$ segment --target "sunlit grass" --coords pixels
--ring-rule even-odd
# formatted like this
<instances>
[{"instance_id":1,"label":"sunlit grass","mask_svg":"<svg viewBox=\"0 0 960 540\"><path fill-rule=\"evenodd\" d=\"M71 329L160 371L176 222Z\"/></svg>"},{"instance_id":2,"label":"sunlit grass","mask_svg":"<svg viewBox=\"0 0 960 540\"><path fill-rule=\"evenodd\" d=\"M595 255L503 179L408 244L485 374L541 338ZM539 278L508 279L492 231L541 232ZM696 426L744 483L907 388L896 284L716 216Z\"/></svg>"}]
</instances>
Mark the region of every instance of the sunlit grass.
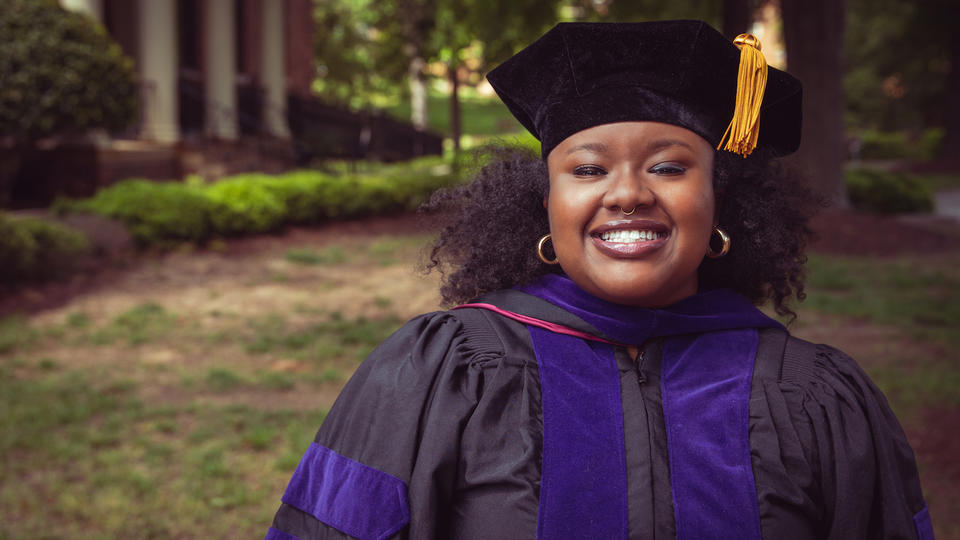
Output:
<instances>
[{"instance_id":1,"label":"sunlit grass","mask_svg":"<svg viewBox=\"0 0 960 540\"><path fill-rule=\"evenodd\" d=\"M522 131L522 127L500 100L493 96L488 97L480 96L474 92L464 91L460 96L462 133L472 135L496 135ZM451 115L450 95L432 91L428 94L428 128L446 136L450 135ZM410 118L410 100L400 100L388 110L391 115L406 120Z\"/></svg>"},{"instance_id":2,"label":"sunlit grass","mask_svg":"<svg viewBox=\"0 0 960 540\"><path fill-rule=\"evenodd\" d=\"M94 345L110 344L120 340L130 345L139 345L158 338L168 334L176 321L176 317L158 304L149 302L134 307L116 317L108 324L98 328L87 336ZM67 328L87 328L88 323L78 325L71 315L66 324Z\"/></svg>"},{"instance_id":3,"label":"sunlit grass","mask_svg":"<svg viewBox=\"0 0 960 540\"><path fill-rule=\"evenodd\" d=\"M346 261L347 257L343 249L339 246L334 245L320 250L316 250L301 248L294 248L287 251L285 255L285 259L291 262L308 265L315 265L338 264Z\"/></svg>"},{"instance_id":4,"label":"sunlit grass","mask_svg":"<svg viewBox=\"0 0 960 540\"><path fill-rule=\"evenodd\" d=\"M955 270L960 264L960 257L947 258L934 264L929 260L922 261L915 258L885 259L862 257L829 257L815 254L810 256L807 298L801 308L848 317L861 318L877 324L901 327L921 337L927 337L948 343L960 343L960 332L955 331L960 325L960 274Z\"/></svg>"},{"instance_id":5,"label":"sunlit grass","mask_svg":"<svg viewBox=\"0 0 960 540\"><path fill-rule=\"evenodd\" d=\"M136 386L116 381L98 381L76 371L39 378L0 377L0 516L0 538L243 537L262 536L279 502L278 497L300 455L322 420L323 412L264 411L246 406L151 406L136 398Z\"/></svg>"}]
</instances>

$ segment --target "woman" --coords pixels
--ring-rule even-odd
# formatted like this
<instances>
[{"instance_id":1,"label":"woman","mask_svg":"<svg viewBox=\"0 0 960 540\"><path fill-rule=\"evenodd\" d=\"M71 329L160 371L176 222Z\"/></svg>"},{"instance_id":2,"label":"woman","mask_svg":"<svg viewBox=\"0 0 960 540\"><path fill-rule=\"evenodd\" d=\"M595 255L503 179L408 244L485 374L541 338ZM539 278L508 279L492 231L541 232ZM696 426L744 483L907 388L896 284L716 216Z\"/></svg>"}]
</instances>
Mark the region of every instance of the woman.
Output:
<instances>
[{"instance_id":1,"label":"woman","mask_svg":"<svg viewBox=\"0 0 960 540\"><path fill-rule=\"evenodd\" d=\"M783 315L790 296L802 297L804 252L811 198L770 159L796 150L800 134L800 85L792 76L766 67L751 36L734 46L703 22L676 21L629 24L562 23L489 74L488 79L515 116L541 141L543 160L505 149L467 186L437 195L429 206L453 216L433 248L431 265L446 271L443 298L458 308L416 317L379 347L358 370L334 406L289 484L268 538L897 538L933 538L911 451L883 397L852 360L834 349L797 340L753 306L768 301Z\"/></svg>"}]
</instances>

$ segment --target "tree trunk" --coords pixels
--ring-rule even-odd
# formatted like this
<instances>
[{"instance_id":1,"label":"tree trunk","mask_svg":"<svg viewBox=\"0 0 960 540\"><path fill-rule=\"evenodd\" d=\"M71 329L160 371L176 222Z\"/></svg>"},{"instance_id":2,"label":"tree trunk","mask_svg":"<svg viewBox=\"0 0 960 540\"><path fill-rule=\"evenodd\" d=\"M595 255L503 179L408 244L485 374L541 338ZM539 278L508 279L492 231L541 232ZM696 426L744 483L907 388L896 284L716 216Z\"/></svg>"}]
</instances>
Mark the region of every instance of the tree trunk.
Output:
<instances>
[{"instance_id":1,"label":"tree trunk","mask_svg":"<svg viewBox=\"0 0 960 540\"><path fill-rule=\"evenodd\" d=\"M944 123L945 134L937 155L944 164L953 167L960 168L960 32L952 32L949 39L950 68L951 70L946 83L946 97Z\"/></svg>"},{"instance_id":2,"label":"tree trunk","mask_svg":"<svg viewBox=\"0 0 960 540\"><path fill-rule=\"evenodd\" d=\"M732 41L738 34L750 32L752 24L754 21L753 15L755 4L755 0L723 0L723 12L722 31L725 36Z\"/></svg>"},{"instance_id":3,"label":"tree trunk","mask_svg":"<svg viewBox=\"0 0 960 540\"><path fill-rule=\"evenodd\" d=\"M781 0L784 36L787 54L788 71L800 79L803 84L803 134L799 151L793 159L804 175L809 186L820 193L836 208L848 207L845 191L843 170L846 153L846 144L844 132L843 52L845 13L845 0Z\"/></svg>"},{"instance_id":4,"label":"tree trunk","mask_svg":"<svg viewBox=\"0 0 960 540\"><path fill-rule=\"evenodd\" d=\"M461 127L461 109L459 99L459 84L458 67L456 61L451 61L447 66L449 81L451 86L450 105L450 130L455 154L459 153L460 149Z\"/></svg>"},{"instance_id":5,"label":"tree trunk","mask_svg":"<svg viewBox=\"0 0 960 540\"><path fill-rule=\"evenodd\" d=\"M426 78L424 72L424 68L426 64L424 57L418 55L412 57L409 64L408 73L410 91L411 107L411 122L417 131L425 131L427 127L427 97ZM417 136L414 146L414 155L423 155L422 141Z\"/></svg>"},{"instance_id":6,"label":"tree trunk","mask_svg":"<svg viewBox=\"0 0 960 540\"><path fill-rule=\"evenodd\" d=\"M0 144L0 209L5 209L11 206L13 193L16 180L20 171L22 161L22 157L27 151L28 145L24 144L12 145L8 149Z\"/></svg>"},{"instance_id":7,"label":"tree trunk","mask_svg":"<svg viewBox=\"0 0 960 540\"><path fill-rule=\"evenodd\" d=\"M424 69L426 65L425 59L419 55L411 58L408 71L411 99L411 122L417 129L422 130L426 129L427 125L427 97L426 78L424 73Z\"/></svg>"}]
</instances>

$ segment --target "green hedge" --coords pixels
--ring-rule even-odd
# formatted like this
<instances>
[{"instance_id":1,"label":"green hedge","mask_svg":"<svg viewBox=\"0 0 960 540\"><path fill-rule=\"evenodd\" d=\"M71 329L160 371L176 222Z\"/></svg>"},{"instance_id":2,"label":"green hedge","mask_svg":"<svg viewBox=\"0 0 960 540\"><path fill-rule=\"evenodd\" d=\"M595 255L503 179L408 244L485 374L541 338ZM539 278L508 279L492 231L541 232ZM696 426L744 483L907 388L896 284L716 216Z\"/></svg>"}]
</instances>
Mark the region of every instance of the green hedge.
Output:
<instances>
[{"instance_id":1,"label":"green hedge","mask_svg":"<svg viewBox=\"0 0 960 540\"><path fill-rule=\"evenodd\" d=\"M152 246L183 241L202 243L214 236L235 236L275 231L285 226L315 223L330 219L359 217L414 209L436 189L457 182L456 168L440 158L423 158L408 163L392 165L373 165L360 172L341 171L337 174L308 170L295 171L276 176L255 173L232 176L215 183L189 182L160 183L143 180L124 181L101 191L87 200L58 200L53 207L59 212L80 211L91 212L117 219L125 223L139 246Z\"/></svg>"},{"instance_id":2,"label":"green hedge","mask_svg":"<svg viewBox=\"0 0 960 540\"><path fill-rule=\"evenodd\" d=\"M132 60L126 57L102 26L89 17L63 9L56 0L1 0L0 5L0 113L0 138L9 137L19 140L30 140L55 134L78 132L99 127L112 130L123 129L135 120L137 103L136 88L136 74Z\"/></svg>"},{"instance_id":3,"label":"green hedge","mask_svg":"<svg viewBox=\"0 0 960 540\"><path fill-rule=\"evenodd\" d=\"M851 169L846 172L846 191L851 204L854 208L865 211L884 214L930 212L934 207L933 194L929 187L917 178L906 173L885 171L877 169Z\"/></svg>"},{"instance_id":4,"label":"green hedge","mask_svg":"<svg viewBox=\"0 0 960 540\"><path fill-rule=\"evenodd\" d=\"M83 234L62 225L37 219L24 218L16 219L0 212L0 262L0 282L5 284L46 279L66 274L76 266L78 258L91 252L89 242Z\"/></svg>"},{"instance_id":5,"label":"green hedge","mask_svg":"<svg viewBox=\"0 0 960 540\"><path fill-rule=\"evenodd\" d=\"M80 200L57 200L53 206L54 211L60 212L69 211L91 212L119 220L125 224L137 244L143 246L175 241L203 242L212 235L210 216L214 204L212 200L192 186L177 182L156 182L138 179L122 182L100 191L92 198Z\"/></svg>"},{"instance_id":6,"label":"green hedge","mask_svg":"<svg viewBox=\"0 0 960 540\"><path fill-rule=\"evenodd\" d=\"M922 161L934 159L944 134L944 130L937 128L929 128L918 136L912 137L904 132L885 132L873 130L864 130L859 135L861 146L858 157L862 159L887 160L893 159L902 160L915 160Z\"/></svg>"}]
</instances>

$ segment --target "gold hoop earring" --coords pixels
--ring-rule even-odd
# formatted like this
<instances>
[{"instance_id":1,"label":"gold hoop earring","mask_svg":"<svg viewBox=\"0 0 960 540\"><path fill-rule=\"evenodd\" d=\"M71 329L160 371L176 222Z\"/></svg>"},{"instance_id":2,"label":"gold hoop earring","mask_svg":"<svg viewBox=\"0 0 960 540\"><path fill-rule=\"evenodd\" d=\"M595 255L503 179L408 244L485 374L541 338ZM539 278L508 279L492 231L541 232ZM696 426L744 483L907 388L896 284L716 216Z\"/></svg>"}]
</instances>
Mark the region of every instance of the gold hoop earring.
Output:
<instances>
[{"instance_id":1,"label":"gold hoop earring","mask_svg":"<svg viewBox=\"0 0 960 540\"><path fill-rule=\"evenodd\" d=\"M559 263L557 256L551 260L546 257L543 252L543 248L546 242L551 239L551 234L547 234L542 237L538 241L536 249L538 257L541 261L547 264L554 265Z\"/></svg>"},{"instance_id":2,"label":"gold hoop earring","mask_svg":"<svg viewBox=\"0 0 960 540\"><path fill-rule=\"evenodd\" d=\"M709 258L719 258L724 256L729 252L731 245L731 238L726 232L717 226L714 226L712 231L718 234L722 242L721 250L718 252L713 251L712 247L708 244L706 256Z\"/></svg>"},{"instance_id":3,"label":"gold hoop earring","mask_svg":"<svg viewBox=\"0 0 960 540\"><path fill-rule=\"evenodd\" d=\"M631 215L635 212L637 207L635 205L631 210L630 212L626 212L622 207L618 207L623 215L627 216Z\"/></svg>"}]
</instances>

